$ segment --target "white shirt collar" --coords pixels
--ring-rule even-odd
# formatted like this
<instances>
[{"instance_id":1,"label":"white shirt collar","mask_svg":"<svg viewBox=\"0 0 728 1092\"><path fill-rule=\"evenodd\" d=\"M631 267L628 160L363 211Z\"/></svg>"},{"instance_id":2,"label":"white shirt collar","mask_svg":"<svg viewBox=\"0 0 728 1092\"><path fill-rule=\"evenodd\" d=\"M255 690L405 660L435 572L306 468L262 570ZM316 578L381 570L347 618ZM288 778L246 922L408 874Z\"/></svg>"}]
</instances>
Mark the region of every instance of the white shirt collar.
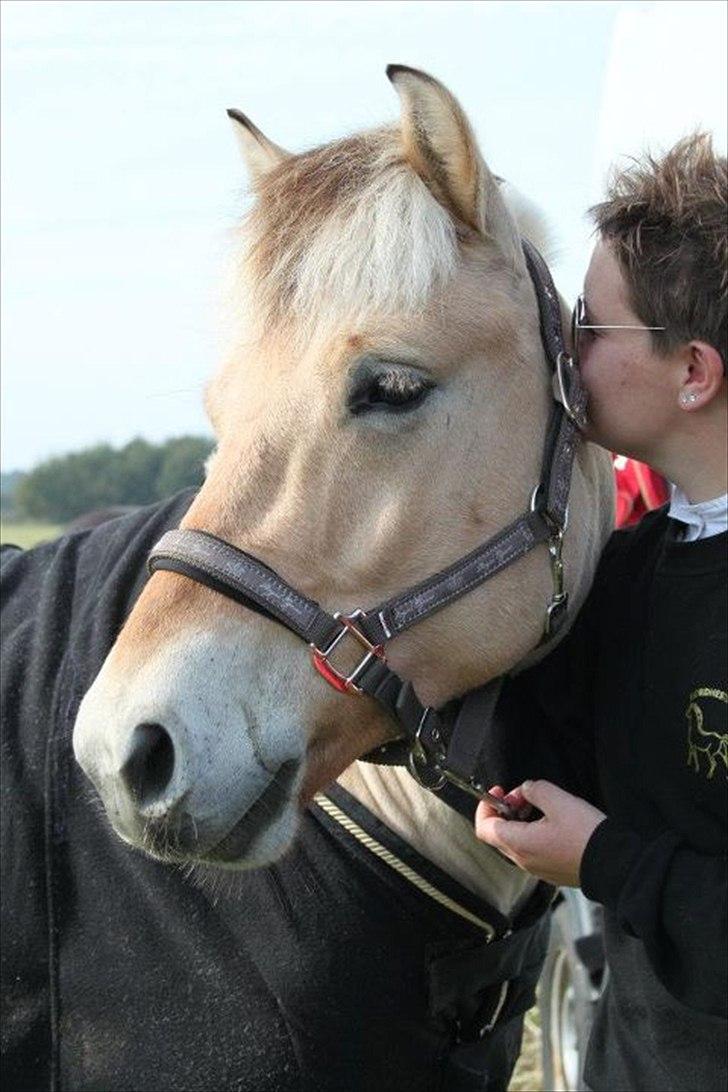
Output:
<instances>
[{"instance_id":1,"label":"white shirt collar","mask_svg":"<svg viewBox=\"0 0 728 1092\"><path fill-rule=\"evenodd\" d=\"M671 485L671 498L668 516L684 524L685 528L682 540L688 542L710 537L728 530L728 493L707 501L691 504L682 490L675 485Z\"/></svg>"}]
</instances>

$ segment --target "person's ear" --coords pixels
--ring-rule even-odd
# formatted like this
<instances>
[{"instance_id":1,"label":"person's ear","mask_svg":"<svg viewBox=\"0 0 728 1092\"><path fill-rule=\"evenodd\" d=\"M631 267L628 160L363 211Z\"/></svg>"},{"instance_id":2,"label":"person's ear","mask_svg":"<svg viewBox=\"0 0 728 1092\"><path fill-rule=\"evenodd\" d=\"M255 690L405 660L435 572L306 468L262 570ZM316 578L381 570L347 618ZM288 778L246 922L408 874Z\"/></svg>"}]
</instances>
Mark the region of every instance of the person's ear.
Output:
<instances>
[{"instance_id":1,"label":"person's ear","mask_svg":"<svg viewBox=\"0 0 728 1092\"><path fill-rule=\"evenodd\" d=\"M706 342L698 340L689 342L685 349L685 359L679 395L679 403L681 408L689 412L704 408L711 402L721 389L725 378L725 367L721 355L715 347Z\"/></svg>"}]
</instances>

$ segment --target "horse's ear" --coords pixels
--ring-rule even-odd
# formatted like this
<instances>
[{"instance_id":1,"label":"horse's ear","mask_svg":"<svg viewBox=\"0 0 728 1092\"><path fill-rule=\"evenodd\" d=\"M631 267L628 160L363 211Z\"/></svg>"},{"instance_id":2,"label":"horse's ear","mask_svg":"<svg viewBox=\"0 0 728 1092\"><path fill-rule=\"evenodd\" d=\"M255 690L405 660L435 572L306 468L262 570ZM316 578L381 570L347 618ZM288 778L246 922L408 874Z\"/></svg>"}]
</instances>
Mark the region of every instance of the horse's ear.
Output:
<instances>
[{"instance_id":1,"label":"horse's ear","mask_svg":"<svg viewBox=\"0 0 728 1092\"><path fill-rule=\"evenodd\" d=\"M401 131L407 160L428 185L435 197L459 219L474 230L487 233L498 241L506 252L520 262L520 247L513 223L498 193L497 183L483 160L469 122L459 103L447 88L426 73L403 65L388 65L386 72L400 97L402 105Z\"/></svg>"},{"instance_id":2,"label":"horse's ear","mask_svg":"<svg viewBox=\"0 0 728 1092\"><path fill-rule=\"evenodd\" d=\"M289 158L290 154L272 142L241 112L235 109L228 109L227 113L233 124L233 129L244 159L254 184L272 169Z\"/></svg>"},{"instance_id":3,"label":"horse's ear","mask_svg":"<svg viewBox=\"0 0 728 1092\"><path fill-rule=\"evenodd\" d=\"M483 164L469 123L457 100L443 85L425 73L402 65L388 65L387 75L400 96L402 107L402 134L406 156L413 167L427 183L439 201L450 208L455 215L467 225L481 232L484 226L483 190L481 168Z\"/></svg>"}]
</instances>

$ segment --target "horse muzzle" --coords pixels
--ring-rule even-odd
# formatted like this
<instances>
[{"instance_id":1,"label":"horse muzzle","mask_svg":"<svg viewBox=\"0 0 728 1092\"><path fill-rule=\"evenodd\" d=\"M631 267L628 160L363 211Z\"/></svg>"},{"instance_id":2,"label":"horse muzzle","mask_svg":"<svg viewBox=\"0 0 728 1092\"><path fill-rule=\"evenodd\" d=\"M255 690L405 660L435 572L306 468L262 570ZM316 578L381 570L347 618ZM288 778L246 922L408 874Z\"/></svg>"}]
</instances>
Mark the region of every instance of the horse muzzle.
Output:
<instances>
[{"instance_id":1,"label":"horse muzzle","mask_svg":"<svg viewBox=\"0 0 728 1092\"><path fill-rule=\"evenodd\" d=\"M208 861L232 867L260 866L278 858L289 847L298 824L298 797L304 776L306 741L303 730L261 710L255 716L231 687L201 686L201 670L208 665L211 639L196 649L187 645L167 653L164 663L146 664L131 677L107 663L81 703L72 736L76 759L96 789L114 829L124 841L160 859L171 861Z\"/></svg>"}]
</instances>

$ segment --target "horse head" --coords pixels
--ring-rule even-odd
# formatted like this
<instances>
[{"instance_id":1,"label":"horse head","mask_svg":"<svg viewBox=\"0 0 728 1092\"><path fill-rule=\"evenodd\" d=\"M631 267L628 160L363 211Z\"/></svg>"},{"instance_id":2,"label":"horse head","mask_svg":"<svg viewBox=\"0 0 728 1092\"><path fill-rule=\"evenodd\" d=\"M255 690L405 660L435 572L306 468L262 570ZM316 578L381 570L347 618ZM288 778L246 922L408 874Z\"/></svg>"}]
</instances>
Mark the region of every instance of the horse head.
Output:
<instances>
[{"instance_id":1,"label":"horse head","mask_svg":"<svg viewBox=\"0 0 728 1092\"><path fill-rule=\"evenodd\" d=\"M181 526L210 532L262 560L295 588L333 613L378 603L465 555L521 512L539 475L544 433L552 399L534 290L525 265L518 226L478 147L466 115L446 87L422 72L393 65L387 72L401 100L400 122L295 155L284 152L238 111L229 111L256 194L236 241L230 348L207 390L206 405L218 441L203 484ZM149 579L79 711L74 731L74 753L93 782L120 837L160 857L238 868L267 864L292 844L301 806L356 759L392 737L393 725L369 698L352 698L327 687L294 635L177 573L157 572ZM552 584L545 547L539 547L490 581L390 642L387 660L426 704L437 706L510 668L538 644ZM585 445L577 455L566 549L567 571L574 605L584 596L609 524L608 466Z\"/></svg>"}]
</instances>

